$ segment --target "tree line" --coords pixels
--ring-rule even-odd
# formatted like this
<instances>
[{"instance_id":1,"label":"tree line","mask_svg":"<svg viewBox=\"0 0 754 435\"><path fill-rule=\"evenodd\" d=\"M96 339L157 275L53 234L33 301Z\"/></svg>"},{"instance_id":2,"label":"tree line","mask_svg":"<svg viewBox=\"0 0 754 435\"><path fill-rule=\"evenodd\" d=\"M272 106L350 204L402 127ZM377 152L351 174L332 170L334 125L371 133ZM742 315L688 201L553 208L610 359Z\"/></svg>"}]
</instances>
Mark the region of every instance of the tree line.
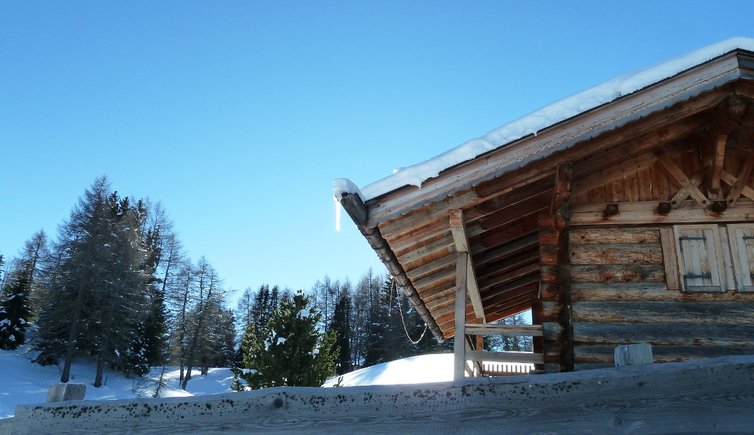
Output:
<instances>
[{"instance_id":1,"label":"tree line","mask_svg":"<svg viewBox=\"0 0 754 435\"><path fill-rule=\"evenodd\" d=\"M0 349L14 349L28 341L38 352L35 363L62 365L61 382L69 381L72 361L86 357L96 361L95 387L102 386L105 367L133 376L142 376L155 367L178 366L180 386L185 389L195 368L206 374L210 367L233 367L236 377L233 387L240 390L283 385L321 385L326 377L409 356L452 349L452 342L437 343L416 311L389 276L368 271L356 282L331 280L326 276L305 293L266 284L243 291L234 310L227 306L228 291L212 265L204 257L194 261L185 252L162 206L146 200L120 196L104 177L96 180L85 192L53 240L41 231L30 237L17 257L7 262L0 254ZM490 347L524 351L530 343L488 343ZM159 379L156 394L163 382Z\"/></svg>"}]
</instances>

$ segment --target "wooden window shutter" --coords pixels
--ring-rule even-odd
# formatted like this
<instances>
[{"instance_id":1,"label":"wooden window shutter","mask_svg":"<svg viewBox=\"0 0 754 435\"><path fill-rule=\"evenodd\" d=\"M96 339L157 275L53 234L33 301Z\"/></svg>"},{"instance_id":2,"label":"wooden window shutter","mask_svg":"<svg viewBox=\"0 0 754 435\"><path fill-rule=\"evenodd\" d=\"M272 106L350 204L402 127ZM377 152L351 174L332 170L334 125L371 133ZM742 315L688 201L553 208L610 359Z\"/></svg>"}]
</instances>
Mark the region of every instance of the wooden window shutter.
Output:
<instances>
[{"instance_id":1,"label":"wooden window shutter","mask_svg":"<svg viewBox=\"0 0 754 435\"><path fill-rule=\"evenodd\" d=\"M733 263L736 280L736 289L739 291L754 291L754 281L753 277L754 269L754 224L732 224L728 226L728 232Z\"/></svg>"},{"instance_id":2,"label":"wooden window shutter","mask_svg":"<svg viewBox=\"0 0 754 435\"><path fill-rule=\"evenodd\" d=\"M722 270L722 262L720 239L717 225L675 225L674 229L681 287L684 292L725 292L725 275Z\"/></svg>"}]
</instances>

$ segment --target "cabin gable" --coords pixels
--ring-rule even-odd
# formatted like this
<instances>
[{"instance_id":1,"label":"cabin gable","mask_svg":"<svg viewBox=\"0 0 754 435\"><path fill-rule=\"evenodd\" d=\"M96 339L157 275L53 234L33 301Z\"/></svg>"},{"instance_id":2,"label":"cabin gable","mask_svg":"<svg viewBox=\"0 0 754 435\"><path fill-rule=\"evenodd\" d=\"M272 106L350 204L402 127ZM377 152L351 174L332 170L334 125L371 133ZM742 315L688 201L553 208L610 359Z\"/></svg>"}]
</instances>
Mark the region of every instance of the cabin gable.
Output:
<instances>
[{"instance_id":1,"label":"cabin gable","mask_svg":"<svg viewBox=\"0 0 754 435\"><path fill-rule=\"evenodd\" d=\"M535 337L535 362L544 371L574 370L611 364L615 345L648 341L655 347L655 360L670 361L735 353L752 353L754 342L754 273L754 188L750 182L754 166L754 87L751 52L734 51L632 94L586 112L446 170L418 187L402 187L362 203L356 195L345 194L339 199L438 339L464 336L456 350L462 364L464 353L481 358L467 331L530 308L534 323L541 326Z\"/></svg>"}]
</instances>

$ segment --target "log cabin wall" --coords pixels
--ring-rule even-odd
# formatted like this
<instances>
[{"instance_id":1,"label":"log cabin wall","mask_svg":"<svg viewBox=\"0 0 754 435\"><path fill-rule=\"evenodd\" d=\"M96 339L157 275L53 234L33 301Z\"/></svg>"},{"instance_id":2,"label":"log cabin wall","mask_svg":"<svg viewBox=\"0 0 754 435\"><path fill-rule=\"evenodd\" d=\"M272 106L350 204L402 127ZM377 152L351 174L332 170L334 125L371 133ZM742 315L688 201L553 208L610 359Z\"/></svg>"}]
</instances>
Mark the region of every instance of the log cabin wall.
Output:
<instances>
[{"instance_id":1,"label":"log cabin wall","mask_svg":"<svg viewBox=\"0 0 754 435\"><path fill-rule=\"evenodd\" d=\"M754 354L754 292L741 292L729 288L715 292L708 291L696 292L668 288L668 278L664 264L667 256L673 256L674 245L666 244L664 253L661 232L672 231L673 226L650 226L642 227L593 228L588 227L572 228L569 239L570 245L572 314L575 370L613 365L613 350L615 346L628 343L647 342L653 345L654 358L657 363L736 354Z\"/></svg>"}]
</instances>

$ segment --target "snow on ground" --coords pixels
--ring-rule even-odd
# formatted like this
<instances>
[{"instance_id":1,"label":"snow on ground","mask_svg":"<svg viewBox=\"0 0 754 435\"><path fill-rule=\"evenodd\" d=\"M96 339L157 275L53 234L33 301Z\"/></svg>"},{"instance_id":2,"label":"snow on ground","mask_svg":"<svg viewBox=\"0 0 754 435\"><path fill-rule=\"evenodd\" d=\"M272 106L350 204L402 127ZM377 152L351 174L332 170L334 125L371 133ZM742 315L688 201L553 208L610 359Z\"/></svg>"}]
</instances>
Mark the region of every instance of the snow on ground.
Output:
<instances>
[{"instance_id":1,"label":"snow on ground","mask_svg":"<svg viewBox=\"0 0 754 435\"><path fill-rule=\"evenodd\" d=\"M49 386L59 381L62 366L42 366L30 362L35 354L0 350L0 418L13 417L17 404L45 403ZM156 383L127 378L120 374L109 371L105 371L104 386L94 389L93 384L96 367L95 363L75 363L72 368L70 382L87 384L85 400L103 400L130 399L140 397L152 397ZM230 370L225 368L215 368L210 370L207 376L201 376L199 370L194 370L186 392L178 387L178 370L174 367L169 367L165 377L167 386L161 391L160 397L171 397L216 394L230 392L230 387L233 376ZM161 370L157 369L150 373L149 378L157 379Z\"/></svg>"},{"instance_id":2,"label":"snow on ground","mask_svg":"<svg viewBox=\"0 0 754 435\"><path fill-rule=\"evenodd\" d=\"M380 364L337 376L327 380L323 386L351 386L374 385L411 384L442 382L449 382L453 380L453 354L448 352L443 354L431 354L412 357Z\"/></svg>"},{"instance_id":3,"label":"snow on ground","mask_svg":"<svg viewBox=\"0 0 754 435\"><path fill-rule=\"evenodd\" d=\"M57 366L41 366L31 362L35 353L26 353L0 350L0 418L12 417L18 404L45 403L49 386L59 381L61 369ZM342 386L405 384L414 384L452 381L453 369L453 353L416 356L381 364L358 370L327 380L323 386L330 387L338 384ZM70 382L87 384L85 400L102 400L131 399L141 397L152 397L156 383L150 380L142 381L127 378L121 374L110 371L105 372L104 386L94 389L93 382L96 367L93 363L75 363L72 368ZM179 370L169 366L164 378L167 385L161 392L160 397L198 396L232 392L230 388L233 376L229 368L212 368L205 377L196 369L186 391L181 390L178 386ZM158 379L161 369L154 369L147 378Z\"/></svg>"}]
</instances>

